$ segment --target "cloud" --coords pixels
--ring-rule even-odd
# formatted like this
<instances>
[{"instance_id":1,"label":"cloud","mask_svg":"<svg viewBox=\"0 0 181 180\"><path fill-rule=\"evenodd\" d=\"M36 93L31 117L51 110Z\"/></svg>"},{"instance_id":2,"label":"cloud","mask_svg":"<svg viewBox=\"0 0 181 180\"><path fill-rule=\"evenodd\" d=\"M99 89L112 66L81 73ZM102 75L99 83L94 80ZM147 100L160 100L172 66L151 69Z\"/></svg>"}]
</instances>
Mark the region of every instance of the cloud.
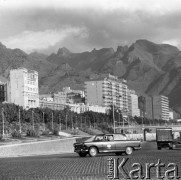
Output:
<instances>
[{"instance_id":1,"label":"cloud","mask_svg":"<svg viewBox=\"0 0 181 180\"><path fill-rule=\"evenodd\" d=\"M58 43L63 43L67 37L79 36L80 34L84 34L85 36L85 29L83 28L76 28L66 27L68 28L60 29L56 30L48 29L44 31L36 31L38 32L30 31L25 31L22 33L8 38L3 40L3 42L7 47L12 48L19 48L29 53L34 51L35 50L41 50L41 51L53 46Z\"/></svg>"},{"instance_id":2,"label":"cloud","mask_svg":"<svg viewBox=\"0 0 181 180\"><path fill-rule=\"evenodd\" d=\"M45 50L48 46L48 49L55 52L59 47L65 46L74 52L88 50L95 48L108 47L112 47L117 48L115 46L127 43L130 44L139 39L147 39L157 43L177 41L179 46L181 39L181 0L168 0L154 0L150 1L140 0L93 0L89 1L73 0L68 0L64 1L60 0L54 0L50 1L42 0L31 1L27 0L25 4L23 0L11 1L13 0L0 0L0 5L4 2L4 6L0 6L0 20L1 24L0 33L0 40L9 47L14 48L18 47L23 49L28 52L32 51L36 49L41 50Z\"/></svg>"}]
</instances>

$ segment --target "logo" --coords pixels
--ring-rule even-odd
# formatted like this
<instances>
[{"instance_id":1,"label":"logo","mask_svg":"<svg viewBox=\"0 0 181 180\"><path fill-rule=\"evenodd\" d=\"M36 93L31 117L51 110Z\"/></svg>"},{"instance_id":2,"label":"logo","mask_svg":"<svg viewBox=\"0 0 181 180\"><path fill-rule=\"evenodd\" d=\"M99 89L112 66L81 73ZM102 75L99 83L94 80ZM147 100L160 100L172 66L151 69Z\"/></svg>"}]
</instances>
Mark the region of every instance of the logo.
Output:
<instances>
[{"instance_id":1,"label":"logo","mask_svg":"<svg viewBox=\"0 0 181 180\"><path fill-rule=\"evenodd\" d=\"M121 178L126 179L149 179L153 178L162 179L177 179L181 178L178 175L178 166L174 163L170 163L166 164L160 161L162 160L158 159L157 163L150 162L152 163L146 163L143 165L139 163L133 163L130 167L130 162L129 164L129 168L128 165L129 158L125 158L121 159L120 158L114 159L115 158L110 158L106 161L108 161L108 173L107 177L110 179L117 179ZM151 175L151 171L155 173L152 173ZM151 176L152 174L152 178Z\"/></svg>"}]
</instances>

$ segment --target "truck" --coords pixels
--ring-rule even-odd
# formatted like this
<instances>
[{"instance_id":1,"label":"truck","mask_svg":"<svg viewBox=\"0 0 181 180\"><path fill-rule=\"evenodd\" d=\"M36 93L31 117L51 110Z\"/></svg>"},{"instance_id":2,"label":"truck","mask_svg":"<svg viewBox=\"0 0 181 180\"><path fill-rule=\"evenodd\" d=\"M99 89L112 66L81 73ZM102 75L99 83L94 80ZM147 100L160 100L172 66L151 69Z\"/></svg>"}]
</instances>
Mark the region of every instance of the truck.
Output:
<instances>
[{"instance_id":1,"label":"truck","mask_svg":"<svg viewBox=\"0 0 181 180\"><path fill-rule=\"evenodd\" d=\"M172 128L157 128L156 131L156 135L157 149L160 150L163 148L166 148L173 149L174 138L173 137Z\"/></svg>"}]
</instances>

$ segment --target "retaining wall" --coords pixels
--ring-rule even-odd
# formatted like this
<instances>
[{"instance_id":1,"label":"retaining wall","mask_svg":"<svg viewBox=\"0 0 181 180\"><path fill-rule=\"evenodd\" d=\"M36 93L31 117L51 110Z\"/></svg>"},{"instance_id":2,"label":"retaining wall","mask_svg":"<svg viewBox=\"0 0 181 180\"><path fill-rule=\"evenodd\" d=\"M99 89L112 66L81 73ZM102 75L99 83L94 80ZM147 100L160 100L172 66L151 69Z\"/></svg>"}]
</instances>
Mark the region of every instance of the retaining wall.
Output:
<instances>
[{"instance_id":1,"label":"retaining wall","mask_svg":"<svg viewBox=\"0 0 181 180\"><path fill-rule=\"evenodd\" d=\"M68 139L54 140L46 141L32 142L17 144L6 145L0 146L0 157L11 157L24 156L39 155L43 155L65 153L73 153L74 151L73 143L77 142L75 138L66 138Z\"/></svg>"}]
</instances>

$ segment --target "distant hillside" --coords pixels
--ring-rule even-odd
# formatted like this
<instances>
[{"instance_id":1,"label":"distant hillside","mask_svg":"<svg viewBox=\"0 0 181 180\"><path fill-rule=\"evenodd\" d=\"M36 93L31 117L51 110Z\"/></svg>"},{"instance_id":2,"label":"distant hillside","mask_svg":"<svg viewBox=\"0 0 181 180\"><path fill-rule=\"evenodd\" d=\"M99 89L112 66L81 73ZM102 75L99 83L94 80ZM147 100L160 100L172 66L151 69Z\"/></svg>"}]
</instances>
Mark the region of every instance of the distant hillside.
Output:
<instances>
[{"instance_id":1,"label":"distant hillside","mask_svg":"<svg viewBox=\"0 0 181 180\"><path fill-rule=\"evenodd\" d=\"M2 44L0 44L0 80L8 77L9 71L12 68L16 68L22 66L39 71L39 79L40 93L56 92L62 90L62 87L69 86L74 89L84 89L84 81L96 77L101 77L102 74L109 73L116 75L120 78L124 78L127 79L129 87L136 90L139 95L145 95L162 94L169 97L171 107L175 110L181 112L181 96L180 92L181 88L181 54L180 50L173 46L166 44L156 44L147 40L138 40L130 46L119 46L116 51L112 48L104 48L97 50L95 49L90 52L74 53L70 52L66 47L60 48L57 53L54 53L48 56L43 54L35 53L27 54L19 49L8 49Z\"/></svg>"}]
</instances>

